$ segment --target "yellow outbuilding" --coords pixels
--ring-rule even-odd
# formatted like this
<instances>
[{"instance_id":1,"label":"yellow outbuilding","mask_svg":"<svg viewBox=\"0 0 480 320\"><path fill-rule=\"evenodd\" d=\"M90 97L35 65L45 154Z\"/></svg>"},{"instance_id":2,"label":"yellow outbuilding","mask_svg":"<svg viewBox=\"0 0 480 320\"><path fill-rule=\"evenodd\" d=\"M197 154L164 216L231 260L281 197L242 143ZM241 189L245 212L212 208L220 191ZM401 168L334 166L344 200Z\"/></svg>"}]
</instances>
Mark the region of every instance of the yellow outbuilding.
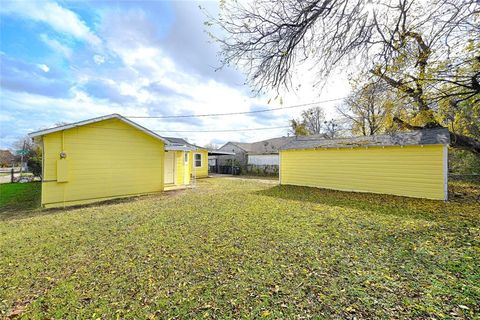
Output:
<instances>
[{"instance_id":1,"label":"yellow outbuilding","mask_svg":"<svg viewBox=\"0 0 480 320\"><path fill-rule=\"evenodd\" d=\"M164 168L165 177L164 181L166 187L173 186L181 186L190 185L195 179L208 177L208 150L190 143L183 139L171 137L165 137L169 143L165 148L165 170Z\"/></svg>"},{"instance_id":2,"label":"yellow outbuilding","mask_svg":"<svg viewBox=\"0 0 480 320\"><path fill-rule=\"evenodd\" d=\"M167 186L184 186L190 184L193 172L204 175L204 167L208 169L207 156L203 156L202 161L195 162L202 165L197 169L194 163L198 153L203 155L203 150L172 142L150 130L118 114L113 114L31 133L30 136L38 142L42 148L43 156L42 192L41 201L43 207L56 207L83 204L117 198L160 192Z\"/></svg>"},{"instance_id":3,"label":"yellow outbuilding","mask_svg":"<svg viewBox=\"0 0 480 320\"><path fill-rule=\"evenodd\" d=\"M449 133L447 129L439 128L366 137L358 137L342 139L324 139L317 136L298 137L283 147L280 151L280 184L305 186L350 191L376 193L443 200L448 200L448 155Z\"/></svg>"}]
</instances>

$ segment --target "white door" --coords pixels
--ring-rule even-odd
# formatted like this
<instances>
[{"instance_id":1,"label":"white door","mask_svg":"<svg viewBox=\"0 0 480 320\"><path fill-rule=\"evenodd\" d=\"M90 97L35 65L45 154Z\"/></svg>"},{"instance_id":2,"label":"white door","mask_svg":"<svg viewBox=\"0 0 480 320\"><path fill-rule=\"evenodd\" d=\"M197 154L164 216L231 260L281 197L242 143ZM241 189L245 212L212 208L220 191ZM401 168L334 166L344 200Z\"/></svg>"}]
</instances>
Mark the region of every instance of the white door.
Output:
<instances>
[{"instance_id":1,"label":"white door","mask_svg":"<svg viewBox=\"0 0 480 320\"><path fill-rule=\"evenodd\" d=\"M164 173L164 183L167 184L174 184L174 175L175 161L174 152L170 151L171 152L165 152Z\"/></svg>"}]
</instances>

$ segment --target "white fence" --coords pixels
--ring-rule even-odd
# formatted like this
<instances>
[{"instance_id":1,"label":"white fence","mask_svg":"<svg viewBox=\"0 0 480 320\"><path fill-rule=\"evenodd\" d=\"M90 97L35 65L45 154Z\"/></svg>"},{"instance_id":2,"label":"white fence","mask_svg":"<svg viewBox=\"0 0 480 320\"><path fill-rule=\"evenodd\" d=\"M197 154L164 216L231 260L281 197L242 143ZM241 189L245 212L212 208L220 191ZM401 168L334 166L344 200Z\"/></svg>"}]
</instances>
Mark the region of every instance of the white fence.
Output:
<instances>
[{"instance_id":1,"label":"white fence","mask_svg":"<svg viewBox=\"0 0 480 320\"><path fill-rule=\"evenodd\" d=\"M248 155L248 164L251 165L279 165L279 155L277 154L266 154L264 155Z\"/></svg>"}]
</instances>

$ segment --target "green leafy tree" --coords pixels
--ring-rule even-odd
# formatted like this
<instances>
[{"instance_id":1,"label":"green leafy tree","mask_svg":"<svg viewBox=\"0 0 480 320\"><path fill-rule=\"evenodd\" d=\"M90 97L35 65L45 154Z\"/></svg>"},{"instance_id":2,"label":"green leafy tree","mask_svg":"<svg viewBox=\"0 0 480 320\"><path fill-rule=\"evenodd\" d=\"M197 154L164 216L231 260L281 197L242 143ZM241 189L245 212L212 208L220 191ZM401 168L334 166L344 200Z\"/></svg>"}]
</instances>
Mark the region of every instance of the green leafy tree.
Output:
<instances>
[{"instance_id":1,"label":"green leafy tree","mask_svg":"<svg viewBox=\"0 0 480 320\"><path fill-rule=\"evenodd\" d=\"M305 136L310 134L301 120L296 119L292 119L291 121L290 119L291 132L296 136Z\"/></svg>"}]
</instances>

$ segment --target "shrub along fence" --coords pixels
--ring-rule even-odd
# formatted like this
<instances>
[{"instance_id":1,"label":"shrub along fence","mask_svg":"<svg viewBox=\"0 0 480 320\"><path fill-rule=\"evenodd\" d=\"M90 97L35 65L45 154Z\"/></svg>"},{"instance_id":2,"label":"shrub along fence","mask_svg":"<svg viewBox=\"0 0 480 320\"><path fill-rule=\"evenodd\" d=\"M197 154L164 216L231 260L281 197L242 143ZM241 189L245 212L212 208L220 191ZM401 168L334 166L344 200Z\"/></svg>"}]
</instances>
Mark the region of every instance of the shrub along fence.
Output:
<instances>
[{"instance_id":1,"label":"shrub along fence","mask_svg":"<svg viewBox=\"0 0 480 320\"><path fill-rule=\"evenodd\" d=\"M238 175L244 175L265 176L278 177L279 171L279 165L246 165L242 166L238 165L230 166L232 165L220 165L218 166L209 166L209 173L229 174Z\"/></svg>"},{"instance_id":2,"label":"shrub along fence","mask_svg":"<svg viewBox=\"0 0 480 320\"><path fill-rule=\"evenodd\" d=\"M279 166L277 165L246 165L245 167L244 174L252 175L265 176L278 176L279 172Z\"/></svg>"}]
</instances>

